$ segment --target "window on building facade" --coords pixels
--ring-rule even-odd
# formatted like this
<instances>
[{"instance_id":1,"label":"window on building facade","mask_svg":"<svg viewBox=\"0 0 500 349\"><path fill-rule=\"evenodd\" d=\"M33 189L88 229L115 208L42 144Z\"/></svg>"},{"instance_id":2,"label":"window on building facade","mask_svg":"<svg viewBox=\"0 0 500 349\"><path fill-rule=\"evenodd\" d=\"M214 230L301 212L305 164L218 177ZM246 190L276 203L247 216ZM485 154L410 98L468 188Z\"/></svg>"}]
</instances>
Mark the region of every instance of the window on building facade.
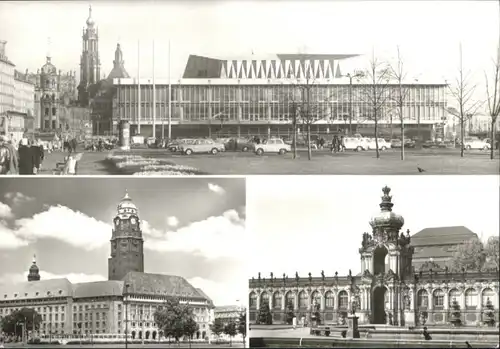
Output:
<instances>
[{"instance_id":1,"label":"window on building facade","mask_svg":"<svg viewBox=\"0 0 500 349\"><path fill-rule=\"evenodd\" d=\"M315 301L317 305L320 305L321 303L321 295L318 291L314 291L312 295L311 294L311 299L314 304Z\"/></svg>"},{"instance_id":2,"label":"window on building facade","mask_svg":"<svg viewBox=\"0 0 500 349\"><path fill-rule=\"evenodd\" d=\"M279 292L275 292L273 295L273 308L276 309L281 309L282 305L282 297L280 293Z\"/></svg>"},{"instance_id":3,"label":"window on building facade","mask_svg":"<svg viewBox=\"0 0 500 349\"><path fill-rule=\"evenodd\" d=\"M417 307L422 308L428 308L428 294L426 290L419 290L417 294Z\"/></svg>"},{"instance_id":4,"label":"window on building facade","mask_svg":"<svg viewBox=\"0 0 500 349\"><path fill-rule=\"evenodd\" d=\"M303 291L300 291L299 296L299 308L307 308L309 304L308 303L308 298L307 294Z\"/></svg>"},{"instance_id":5,"label":"window on building facade","mask_svg":"<svg viewBox=\"0 0 500 349\"><path fill-rule=\"evenodd\" d=\"M260 297L260 306L261 308L264 304L268 303L266 304L270 305L269 302L269 293L265 292L263 292Z\"/></svg>"},{"instance_id":6,"label":"window on building facade","mask_svg":"<svg viewBox=\"0 0 500 349\"><path fill-rule=\"evenodd\" d=\"M287 292L285 297L286 301L286 306L288 307L290 303L293 306L291 307L295 307L294 296L293 292L289 291L290 292Z\"/></svg>"},{"instance_id":7,"label":"window on building facade","mask_svg":"<svg viewBox=\"0 0 500 349\"><path fill-rule=\"evenodd\" d=\"M478 304L478 293L475 289L469 288L471 289L466 290L465 295L465 304L466 308L470 309L474 309L477 308Z\"/></svg>"},{"instance_id":8,"label":"window on building facade","mask_svg":"<svg viewBox=\"0 0 500 349\"><path fill-rule=\"evenodd\" d=\"M482 302L483 308L486 307L488 300L491 301L492 304L495 305L495 295L494 291L490 288L487 288L483 290L482 295Z\"/></svg>"},{"instance_id":9,"label":"window on building facade","mask_svg":"<svg viewBox=\"0 0 500 349\"><path fill-rule=\"evenodd\" d=\"M460 292L456 289L451 289L449 293L449 307L451 308L452 305L454 300L456 300L460 305Z\"/></svg>"},{"instance_id":10,"label":"window on building facade","mask_svg":"<svg viewBox=\"0 0 500 349\"><path fill-rule=\"evenodd\" d=\"M334 296L333 292L329 291L325 293L325 307L328 308L334 308Z\"/></svg>"},{"instance_id":11,"label":"window on building facade","mask_svg":"<svg viewBox=\"0 0 500 349\"><path fill-rule=\"evenodd\" d=\"M49 116L49 108L45 108L45 116Z\"/></svg>"},{"instance_id":12,"label":"window on building facade","mask_svg":"<svg viewBox=\"0 0 500 349\"><path fill-rule=\"evenodd\" d=\"M338 295L338 300L339 304L338 308L341 309L347 309L348 307L348 295L346 291L340 291Z\"/></svg>"},{"instance_id":13,"label":"window on building facade","mask_svg":"<svg viewBox=\"0 0 500 349\"><path fill-rule=\"evenodd\" d=\"M444 306L444 292L440 289L438 289L434 291L433 296L433 305L435 309L442 309Z\"/></svg>"}]
</instances>

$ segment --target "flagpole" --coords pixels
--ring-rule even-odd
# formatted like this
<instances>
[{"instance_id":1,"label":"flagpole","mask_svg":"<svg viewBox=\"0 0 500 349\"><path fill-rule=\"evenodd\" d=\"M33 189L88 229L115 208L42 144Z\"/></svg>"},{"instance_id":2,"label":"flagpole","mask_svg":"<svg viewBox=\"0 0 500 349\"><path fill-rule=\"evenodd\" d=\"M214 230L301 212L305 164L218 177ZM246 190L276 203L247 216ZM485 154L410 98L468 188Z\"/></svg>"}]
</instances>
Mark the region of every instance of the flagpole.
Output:
<instances>
[{"instance_id":1,"label":"flagpole","mask_svg":"<svg viewBox=\"0 0 500 349\"><path fill-rule=\"evenodd\" d=\"M153 39L153 69L152 88L153 95L152 102L152 106L153 110L152 114L153 122L152 120L153 126L153 132L152 136L156 139L156 98L155 79L155 43Z\"/></svg>"},{"instance_id":2,"label":"flagpole","mask_svg":"<svg viewBox=\"0 0 500 349\"><path fill-rule=\"evenodd\" d=\"M137 129L138 131L139 136L141 132L141 110L142 106L141 99L141 93L140 74L140 41L138 41L138 63L137 70L138 90L138 99L137 97L138 104L138 108L137 117L138 127Z\"/></svg>"},{"instance_id":3,"label":"flagpole","mask_svg":"<svg viewBox=\"0 0 500 349\"><path fill-rule=\"evenodd\" d=\"M172 136L171 131L171 115L172 109L171 100L172 96L171 85L171 69L170 71L171 65L171 56L170 41L169 39L168 48L168 95L169 93L168 100L168 137L170 140Z\"/></svg>"}]
</instances>

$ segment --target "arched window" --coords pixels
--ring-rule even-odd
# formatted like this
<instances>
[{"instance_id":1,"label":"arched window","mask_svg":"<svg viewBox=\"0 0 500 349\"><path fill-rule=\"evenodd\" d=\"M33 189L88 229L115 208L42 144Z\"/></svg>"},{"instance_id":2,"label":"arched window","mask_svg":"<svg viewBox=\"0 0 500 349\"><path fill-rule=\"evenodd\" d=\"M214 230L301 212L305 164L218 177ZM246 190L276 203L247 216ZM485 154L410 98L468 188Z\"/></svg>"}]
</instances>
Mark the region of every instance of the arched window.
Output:
<instances>
[{"instance_id":1,"label":"arched window","mask_svg":"<svg viewBox=\"0 0 500 349\"><path fill-rule=\"evenodd\" d=\"M300 291L299 296L299 308L307 308L308 306L308 299L307 295L304 291Z\"/></svg>"},{"instance_id":2,"label":"arched window","mask_svg":"<svg viewBox=\"0 0 500 349\"><path fill-rule=\"evenodd\" d=\"M253 292L252 292L249 297L249 307L252 309L256 309L257 307L257 295Z\"/></svg>"},{"instance_id":3,"label":"arched window","mask_svg":"<svg viewBox=\"0 0 500 349\"><path fill-rule=\"evenodd\" d=\"M471 309L476 309L478 305L478 294L476 290L472 288L470 288L465 291L465 304L466 308Z\"/></svg>"},{"instance_id":4,"label":"arched window","mask_svg":"<svg viewBox=\"0 0 500 349\"><path fill-rule=\"evenodd\" d=\"M453 301L456 300L459 305L460 303L460 292L456 289L452 289L449 293L449 307L451 308L453 304Z\"/></svg>"},{"instance_id":5,"label":"arched window","mask_svg":"<svg viewBox=\"0 0 500 349\"><path fill-rule=\"evenodd\" d=\"M440 289L438 289L433 292L433 304L434 308L439 309L443 309L444 305L444 292Z\"/></svg>"},{"instance_id":6,"label":"arched window","mask_svg":"<svg viewBox=\"0 0 500 349\"><path fill-rule=\"evenodd\" d=\"M346 291L340 291L338 295L338 308L341 309L347 309L348 307L348 295Z\"/></svg>"},{"instance_id":7,"label":"arched window","mask_svg":"<svg viewBox=\"0 0 500 349\"><path fill-rule=\"evenodd\" d=\"M319 306L321 305L321 295L318 291L314 291L311 296L311 304L315 304Z\"/></svg>"},{"instance_id":8,"label":"arched window","mask_svg":"<svg viewBox=\"0 0 500 349\"><path fill-rule=\"evenodd\" d=\"M279 292L275 292L273 295L273 308L276 309L281 309L282 305L282 297L280 293Z\"/></svg>"},{"instance_id":9,"label":"arched window","mask_svg":"<svg viewBox=\"0 0 500 349\"><path fill-rule=\"evenodd\" d=\"M263 307L266 303L269 307L269 293L265 292L264 291L261 295L260 300L260 307Z\"/></svg>"},{"instance_id":10,"label":"arched window","mask_svg":"<svg viewBox=\"0 0 500 349\"><path fill-rule=\"evenodd\" d=\"M422 289L418 291L417 296L417 307L419 308L423 308L427 309L428 307L428 293L426 290Z\"/></svg>"},{"instance_id":11,"label":"arched window","mask_svg":"<svg viewBox=\"0 0 500 349\"><path fill-rule=\"evenodd\" d=\"M488 301L488 300L494 305L495 294L493 290L490 288L485 288L482 293L482 302L483 308L485 308Z\"/></svg>"},{"instance_id":12,"label":"arched window","mask_svg":"<svg viewBox=\"0 0 500 349\"><path fill-rule=\"evenodd\" d=\"M329 291L327 291L325 295L325 307L330 309L334 308L334 296L333 292Z\"/></svg>"},{"instance_id":13,"label":"arched window","mask_svg":"<svg viewBox=\"0 0 500 349\"><path fill-rule=\"evenodd\" d=\"M294 307L295 309L295 299L294 295L292 291L290 291L286 293L285 299L286 303L286 307L290 307L290 303L293 309Z\"/></svg>"}]
</instances>

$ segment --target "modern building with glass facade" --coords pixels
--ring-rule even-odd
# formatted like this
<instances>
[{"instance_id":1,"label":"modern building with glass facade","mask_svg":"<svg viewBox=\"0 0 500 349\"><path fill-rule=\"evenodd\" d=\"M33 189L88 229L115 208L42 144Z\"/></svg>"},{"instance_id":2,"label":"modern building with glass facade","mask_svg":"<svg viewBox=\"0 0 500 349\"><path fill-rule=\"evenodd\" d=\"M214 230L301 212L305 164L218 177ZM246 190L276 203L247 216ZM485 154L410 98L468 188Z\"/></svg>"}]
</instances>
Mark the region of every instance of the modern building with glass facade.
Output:
<instances>
[{"instance_id":1,"label":"modern building with glass facade","mask_svg":"<svg viewBox=\"0 0 500 349\"><path fill-rule=\"evenodd\" d=\"M353 131L368 136L374 133L372 111L367 93L369 87L366 80L350 79L341 73L341 64L358 55L285 55L279 54L271 58L261 59L223 60L191 55L188 60L182 80L156 79L154 85L156 110L153 112L153 79L121 78L113 81L117 91L113 98L113 121L115 125L121 120L130 121L132 134L153 135L153 125L155 125L155 136L167 135L169 118L173 137L188 136L245 136L249 135L272 136L289 135L292 130L292 116L300 100L296 92L309 85L311 110L315 113L315 121L311 128L312 133L327 135L348 130L350 118ZM429 138L441 127L446 116L446 83L413 82L402 86L407 95L404 107L404 122L408 131L419 129L423 138ZM377 119L381 129L390 129L392 124L392 132L397 136L400 123L396 110L396 102L387 96L397 91L400 85L390 84L384 85L387 100L380 109L382 116ZM138 88L140 82L140 111Z\"/></svg>"}]
</instances>

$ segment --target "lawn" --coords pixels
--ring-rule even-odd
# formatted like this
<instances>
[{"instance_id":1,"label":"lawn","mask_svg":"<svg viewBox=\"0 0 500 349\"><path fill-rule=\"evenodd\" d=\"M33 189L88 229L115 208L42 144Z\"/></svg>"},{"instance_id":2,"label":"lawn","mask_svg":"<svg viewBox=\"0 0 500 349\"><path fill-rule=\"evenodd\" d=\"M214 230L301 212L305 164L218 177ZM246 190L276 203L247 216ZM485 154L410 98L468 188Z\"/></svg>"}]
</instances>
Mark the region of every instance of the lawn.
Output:
<instances>
[{"instance_id":1,"label":"lawn","mask_svg":"<svg viewBox=\"0 0 500 349\"><path fill-rule=\"evenodd\" d=\"M351 152L334 154L318 151L313 154L312 160L307 160L307 152L300 152L297 159L293 159L291 153L281 156L273 154L259 156L249 153L233 153L229 152L216 155L195 155L187 156L174 154L164 151L133 151L128 154L140 154L143 158L166 162L190 169L195 169L192 174L229 175L304 174L335 174L344 175L348 174L361 175L471 175L499 174L499 159L490 160L487 153L467 153L465 157L461 158L458 151L443 151L421 150L408 153L405 160L401 162L398 152L394 151L382 152L380 159L375 158L375 152L365 152L361 153ZM419 172L418 167L423 168L425 172Z\"/></svg>"}]
</instances>

